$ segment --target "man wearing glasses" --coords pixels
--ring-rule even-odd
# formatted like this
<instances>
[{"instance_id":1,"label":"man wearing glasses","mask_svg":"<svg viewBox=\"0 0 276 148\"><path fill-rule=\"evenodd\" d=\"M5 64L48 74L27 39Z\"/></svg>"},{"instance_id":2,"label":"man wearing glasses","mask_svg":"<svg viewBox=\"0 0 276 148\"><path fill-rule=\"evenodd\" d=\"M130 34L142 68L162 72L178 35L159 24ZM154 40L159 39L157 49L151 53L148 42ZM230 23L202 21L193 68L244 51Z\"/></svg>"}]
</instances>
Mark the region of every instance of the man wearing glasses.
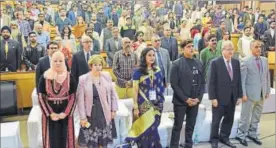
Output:
<instances>
[{"instance_id":1,"label":"man wearing glasses","mask_svg":"<svg viewBox=\"0 0 276 148\"><path fill-rule=\"evenodd\" d=\"M78 82L80 76L89 72L88 61L90 57L91 56L96 53L92 50L91 50L93 46L93 42L91 38L89 36L84 35L81 39L81 47L80 51L76 52L73 56L72 61L72 65L71 72L76 81Z\"/></svg>"},{"instance_id":2,"label":"man wearing glasses","mask_svg":"<svg viewBox=\"0 0 276 148\"><path fill-rule=\"evenodd\" d=\"M208 43L208 47L207 47L200 52L200 59L202 62L205 69L204 72L205 78L207 78L208 68L209 70L210 61L215 58L221 56L221 51L216 50L217 40L215 35L213 34L211 34L207 39Z\"/></svg>"},{"instance_id":3,"label":"man wearing glasses","mask_svg":"<svg viewBox=\"0 0 276 148\"><path fill-rule=\"evenodd\" d=\"M168 87L168 86L170 82L169 78L170 70L171 65L169 52L165 49L161 47L160 48L161 42L160 37L158 35L154 35L152 38L152 41L153 47L155 50L155 55L158 67L161 69L164 79L164 86Z\"/></svg>"},{"instance_id":4,"label":"man wearing glasses","mask_svg":"<svg viewBox=\"0 0 276 148\"><path fill-rule=\"evenodd\" d=\"M39 81L40 77L44 74L44 72L50 68L50 63L52 55L57 51L59 51L59 46L57 42L51 41L50 41L47 46L48 56L46 56L42 58L40 58L36 67L36 86L38 86ZM67 67L67 70L69 70L68 66L67 61L65 63Z\"/></svg>"},{"instance_id":5,"label":"man wearing glasses","mask_svg":"<svg viewBox=\"0 0 276 148\"><path fill-rule=\"evenodd\" d=\"M210 73L208 87L208 92L209 98L212 103L212 117L211 132L210 139L212 148L218 148L218 141L232 148L237 148L234 144L229 141L229 138L233 124L235 111L235 107L241 103L243 95L242 85L241 78L240 63L237 59L233 58L234 51L234 47L232 41L226 41L222 43L222 56L216 58L211 62L210 67Z\"/></svg>"},{"instance_id":6,"label":"man wearing glasses","mask_svg":"<svg viewBox=\"0 0 276 148\"><path fill-rule=\"evenodd\" d=\"M113 61L113 65L112 69L117 79L116 84L117 85L116 87L117 91L118 89L123 90L128 88L132 88L132 77L134 68L138 65L138 59L136 54L131 51L130 39L128 38L124 38L123 37L122 42L123 49L115 53ZM118 98L131 97L130 95L123 96L123 95L128 92L121 92L123 93L117 93L120 94Z\"/></svg>"},{"instance_id":7,"label":"man wearing glasses","mask_svg":"<svg viewBox=\"0 0 276 148\"><path fill-rule=\"evenodd\" d=\"M45 47L38 43L37 40L37 36L35 32L30 32L29 34L29 38L30 42L27 46L23 51L23 60L25 65L27 66L28 70L35 70L37 66L38 62L40 58L45 56Z\"/></svg>"}]
</instances>

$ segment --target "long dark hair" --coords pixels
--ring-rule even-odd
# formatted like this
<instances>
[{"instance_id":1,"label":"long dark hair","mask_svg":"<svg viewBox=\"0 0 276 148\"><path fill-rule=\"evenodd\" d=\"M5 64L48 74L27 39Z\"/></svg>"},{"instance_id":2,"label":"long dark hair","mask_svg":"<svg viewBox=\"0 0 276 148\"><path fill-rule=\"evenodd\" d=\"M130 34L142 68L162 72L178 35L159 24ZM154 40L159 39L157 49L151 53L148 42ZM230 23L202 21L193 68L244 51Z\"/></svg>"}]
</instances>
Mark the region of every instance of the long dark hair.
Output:
<instances>
[{"instance_id":1,"label":"long dark hair","mask_svg":"<svg viewBox=\"0 0 276 148\"><path fill-rule=\"evenodd\" d=\"M138 41L138 37L141 33L143 35L145 34L141 31L137 31L139 32L136 32L134 40L135 42ZM144 38L143 41L144 43Z\"/></svg>"},{"instance_id":2,"label":"long dark hair","mask_svg":"<svg viewBox=\"0 0 276 148\"><path fill-rule=\"evenodd\" d=\"M141 53L140 57L140 61L139 70L145 75L149 74L148 73L148 67L146 61L146 56L148 52L152 50L153 51L155 52L156 51L152 48L145 48ZM156 61L155 61L152 66L152 68L155 72L157 70L156 63Z\"/></svg>"},{"instance_id":3,"label":"long dark hair","mask_svg":"<svg viewBox=\"0 0 276 148\"><path fill-rule=\"evenodd\" d=\"M65 31L65 30L67 27L69 31L68 34L68 39L70 39L72 31L69 26L64 26L64 27L61 34L61 38L64 39Z\"/></svg>"}]
</instances>

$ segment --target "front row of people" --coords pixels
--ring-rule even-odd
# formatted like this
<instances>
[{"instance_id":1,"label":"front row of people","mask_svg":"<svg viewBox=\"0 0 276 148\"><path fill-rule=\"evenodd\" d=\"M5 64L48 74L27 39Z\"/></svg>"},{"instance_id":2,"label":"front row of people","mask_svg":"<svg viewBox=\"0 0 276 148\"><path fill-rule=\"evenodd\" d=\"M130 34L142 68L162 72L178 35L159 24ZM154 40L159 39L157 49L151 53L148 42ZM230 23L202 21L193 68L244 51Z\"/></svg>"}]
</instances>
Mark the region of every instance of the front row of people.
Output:
<instances>
[{"instance_id":1,"label":"front row of people","mask_svg":"<svg viewBox=\"0 0 276 148\"><path fill-rule=\"evenodd\" d=\"M43 146L53 148L75 147L77 143L81 146L92 148L101 147L106 147L116 136L116 131L115 127L112 123L118 109L118 96L116 92L110 75L102 70L104 63L104 59L99 55L92 55L88 61L90 71L80 76L78 81L67 71L65 57L60 51L56 51L49 57L50 63L50 67L40 78L38 86L39 100L43 115L42 122ZM260 120L264 99L268 98L270 92L269 81L269 72L267 58L260 57L261 51L261 42L254 39L251 43L251 48L252 56L243 59L242 64L237 60L232 57L234 52L232 41L226 41L222 43L222 56L214 59L210 64L208 72L207 85L209 97L212 103L212 116L211 135L210 137L212 148L217 148L219 141L232 148L236 147L229 139L234 118L235 106L242 103L242 112L237 137L241 144L247 146L246 136L258 145L262 144L257 135L257 126ZM135 142L139 148L161 148L161 144L158 129L161 120L161 116L163 108L165 83L164 74L161 69L157 66L156 53L155 48L145 48L141 54L138 68L134 70L133 79L134 104L133 115L135 119L127 137L126 142ZM199 105L202 99L204 93L205 87L204 67L200 61L194 58L193 40L185 40L180 44L183 54L176 60L172 64L170 80L173 91L174 119L170 147L175 148L179 147L180 132L186 114L185 143L185 148L192 148L193 144L192 137ZM80 117L81 128L79 133L78 142L75 141L73 112L76 106ZM55 44L50 43L49 47L54 48ZM219 127L222 119L221 127Z\"/></svg>"}]
</instances>

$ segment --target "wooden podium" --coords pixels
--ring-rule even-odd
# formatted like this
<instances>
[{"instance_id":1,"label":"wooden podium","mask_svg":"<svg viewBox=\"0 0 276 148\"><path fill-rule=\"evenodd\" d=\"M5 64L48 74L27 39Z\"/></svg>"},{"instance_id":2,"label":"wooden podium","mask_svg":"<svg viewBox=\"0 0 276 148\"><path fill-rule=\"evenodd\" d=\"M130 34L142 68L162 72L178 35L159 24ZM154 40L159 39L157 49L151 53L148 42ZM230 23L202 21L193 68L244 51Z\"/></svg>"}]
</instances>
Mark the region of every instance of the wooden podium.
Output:
<instances>
[{"instance_id":1,"label":"wooden podium","mask_svg":"<svg viewBox=\"0 0 276 148\"><path fill-rule=\"evenodd\" d=\"M7 73L0 73L0 80L3 81L15 81L16 85L17 104L17 107L20 108L32 107L32 100L31 96L32 92L35 87L35 72L9 72Z\"/></svg>"}]
</instances>

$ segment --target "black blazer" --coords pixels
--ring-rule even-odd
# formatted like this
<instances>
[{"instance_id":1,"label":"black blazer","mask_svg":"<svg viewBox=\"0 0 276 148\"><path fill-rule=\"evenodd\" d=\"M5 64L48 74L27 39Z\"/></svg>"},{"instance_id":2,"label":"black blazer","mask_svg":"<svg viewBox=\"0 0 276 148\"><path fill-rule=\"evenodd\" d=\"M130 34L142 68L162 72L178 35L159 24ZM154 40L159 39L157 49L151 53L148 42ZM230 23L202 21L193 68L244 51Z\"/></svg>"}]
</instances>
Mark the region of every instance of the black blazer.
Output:
<instances>
[{"instance_id":1,"label":"black blazer","mask_svg":"<svg viewBox=\"0 0 276 148\"><path fill-rule=\"evenodd\" d=\"M274 37L272 38L270 29L266 31L265 31L264 35L266 39L265 40L265 45L266 51L269 51L269 47L275 47L275 42L276 34L276 30L274 33Z\"/></svg>"},{"instance_id":2,"label":"black blazer","mask_svg":"<svg viewBox=\"0 0 276 148\"><path fill-rule=\"evenodd\" d=\"M210 66L210 73L209 77L208 90L209 98L210 100L217 99L219 105L228 105L233 95L233 98L235 102L236 102L238 98L242 98L243 93L242 90L241 77L240 66L240 62L236 59L232 58L231 61L233 74L233 78L232 82L231 79L228 73L223 57L219 57L212 60Z\"/></svg>"},{"instance_id":3,"label":"black blazer","mask_svg":"<svg viewBox=\"0 0 276 148\"><path fill-rule=\"evenodd\" d=\"M22 55L21 57L22 51L22 49L19 43L15 40L9 39L8 42L8 53L6 58L5 46L6 42L5 41L1 39L0 45L1 43L0 54L0 71L5 71L7 67L10 72L16 72L19 68L20 70L20 66Z\"/></svg>"},{"instance_id":4,"label":"black blazer","mask_svg":"<svg viewBox=\"0 0 276 148\"><path fill-rule=\"evenodd\" d=\"M75 79L78 84L78 82L80 76L89 72L89 68L87 63L86 60L83 49L80 50L82 51L79 51L74 54L73 53L72 62L71 73ZM96 53L92 51L90 52L90 56L91 56Z\"/></svg>"},{"instance_id":5,"label":"black blazer","mask_svg":"<svg viewBox=\"0 0 276 148\"><path fill-rule=\"evenodd\" d=\"M191 91L192 93L192 82L193 76L192 71L185 58L183 57L181 57L173 62L172 65L170 77L171 82L171 86L174 92L173 94L173 98L172 103L176 105L187 105L186 100L192 96ZM204 93L205 83L204 72L203 74L204 69L202 64L199 59L195 59L197 63L197 68L199 71L200 78L198 82L198 91L197 89L198 94L198 98L201 102Z\"/></svg>"},{"instance_id":6,"label":"black blazer","mask_svg":"<svg viewBox=\"0 0 276 148\"><path fill-rule=\"evenodd\" d=\"M38 64L37 63L36 74L36 86L38 87L39 82L40 78L44 73L46 71L50 68L50 61L49 56L45 56L45 57L40 58ZM69 71L69 67L66 59L65 63L68 71Z\"/></svg>"}]
</instances>

